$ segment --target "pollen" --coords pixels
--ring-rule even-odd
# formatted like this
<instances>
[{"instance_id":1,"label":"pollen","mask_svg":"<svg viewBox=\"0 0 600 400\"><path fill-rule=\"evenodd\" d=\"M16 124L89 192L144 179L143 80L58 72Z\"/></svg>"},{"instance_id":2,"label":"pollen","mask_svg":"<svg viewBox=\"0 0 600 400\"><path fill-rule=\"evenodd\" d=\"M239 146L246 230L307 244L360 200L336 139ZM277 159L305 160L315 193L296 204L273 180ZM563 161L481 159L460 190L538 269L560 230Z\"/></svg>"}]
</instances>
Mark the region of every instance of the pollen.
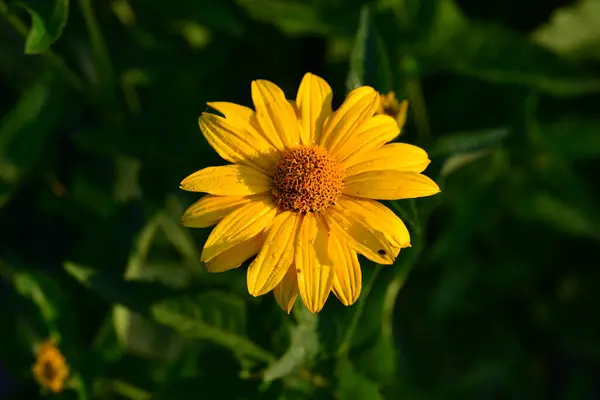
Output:
<instances>
[{"instance_id":1,"label":"pollen","mask_svg":"<svg viewBox=\"0 0 600 400\"><path fill-rule=\"evenodd\" d=\"M320 212L334 204L342 192L342 167L323 148L314 146L301 146L287 150L277 164L274 176L274 188L273 192L276 204L283 210L293 210L301 213Z\"/></svg>"}]
</instances>

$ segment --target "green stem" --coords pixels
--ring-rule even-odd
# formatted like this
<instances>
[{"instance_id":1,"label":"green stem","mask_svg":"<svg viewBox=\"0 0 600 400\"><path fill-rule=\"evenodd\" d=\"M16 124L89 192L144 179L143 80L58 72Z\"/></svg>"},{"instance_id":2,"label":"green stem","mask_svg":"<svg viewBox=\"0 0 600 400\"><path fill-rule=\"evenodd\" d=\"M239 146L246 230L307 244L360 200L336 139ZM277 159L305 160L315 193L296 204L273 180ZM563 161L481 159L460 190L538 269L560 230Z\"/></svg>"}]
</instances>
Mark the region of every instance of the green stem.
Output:
<instances>
[{"instance_id":1,"label":"green stem","mask_svg":"<svg viewBox=\"0 0 600 400\"><path fill-rule=\"evenodd\" d=\"M101 28L94 11L91 0L79 0L79 4L90 39L93 57L99 75L104 87L106 87L112 95L114 89L113 80L113 71L108 49L103 37Z\"/></svg>"},{"instance_id":2,"label":"green stem","mask_svg":"<svg viewBox=\"0 0 600 400\"><path fill-rule=\"evenodd\" d=\"M409 76L407 79L406 86L410 105L414 116L417 129L417 140L422 145L427 144L431 137L431 129L427 110L423 94L420 80L417 76Z\"/></svg>"},{"instance_id":3,"label":"green stem","mask_svg":"<svg viewBox=\"0 0 600 400\"><path fill-rule=\"evenodd\" d=\"M527 135L532 145L537 147L542 141L542 134L537 118L537 113L539 101L539 94L536 92L532 92L526 97L525 102L525 120Z\"/></svg>"},{"instance_id":4,"label":"green stem","mask_svg":"<svg viewBox=\"0 0 600 400\"><path fill-rule=\"evenodd\" d=\"M401 62L401 71L403 71L406 78L405 86L408 96L412 113L415 119L415 123L417 127L418 142L422 145L427 144L431 137L431 130L426 105L424 99L421 83L418 72L418 63L413 54L407 53L403 58ZM394 15L399 26L405 29L409 28L412 22L404 0L400 0L396 4Z\"/></svg>"},{"instance_id":5,"label":"green stem","mask_svg":"<svg viewBox=\"0 0 600 400\"><path fill-rule=\"evenodd\" d=\"M131 400L144 400L152 398L152 394L146 391L126 382L118 380L113 380L110 384L113 392Z\"/></svg>"},{"instance_id":6,"label":"green stem","mask_svg":"<svg viewBox=\"0 0 600 400\"><path fill-rule=\"evenodd\" d=\"M396 300L408 277L417 263L422 253L425 244L426 230L424 226L418 225L414 227L417 231L415 234L412 247L406 251L410 251L408 258L405 259L404 264L397 269L394 277L387 288L384 300L382 316L382 333L388 339L392 338L392 323ZM427 217L422 219L426 221Z\"/></svg>"},{"instance_id":7,"label":"green stem","mask_svg":"<svg viewBox=\"0 0 600 400\"><path fill-rule=\"evenodd\" d=\"M336 354L338 358L345 358L348 354L351 346L352 340L359 323L360 318L362 314L370 292L379 273L382 267L378 263L367 285L363 287L360 301L358 302L356 310L340 346Z\"/></svg>"},{"instance_id":8,"label":"green stem","mask_svg":"<svg viewBox=\"0 0 600 400\"><path fill-rule=\"evenodd\" d=\"M76 90L83 92L84 88L83 82L80 78L65 62L62 58L50 49L48 49L40 54L45 58L64 74L65 78L71 83ZM0 13L11 26L24 38L28 36L28 29L26 24L17 16L9 14L7 4L2 0L0 0Z\"/></svg>"},{"instance_id":9,"label":"green stem","mask_svg":"<svg viewBox=\"0 0 600 400\"><path fill-rule=\"evenodd\" d=\"M392 323L396 300L400 292L407 280L409 275L416 263L420 251L417 249L413 249L417 254L409 259L402 267L398 269L398 272L388 286L386 292L383 305L382 318L382 334L388 339L392 337Z\"/></svg>"}]
</instances>

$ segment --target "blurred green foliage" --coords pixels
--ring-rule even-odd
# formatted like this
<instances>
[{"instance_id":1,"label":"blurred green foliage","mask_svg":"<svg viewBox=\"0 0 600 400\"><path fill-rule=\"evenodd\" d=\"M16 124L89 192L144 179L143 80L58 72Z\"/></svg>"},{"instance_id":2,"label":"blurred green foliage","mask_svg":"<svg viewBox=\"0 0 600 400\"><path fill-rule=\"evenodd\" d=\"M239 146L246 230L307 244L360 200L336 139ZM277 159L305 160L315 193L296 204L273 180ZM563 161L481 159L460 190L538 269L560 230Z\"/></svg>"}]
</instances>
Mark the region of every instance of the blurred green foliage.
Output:
<instances>
[{"instance_id":1,"label":"blurred green foliage","mask_svg":"<svg viewBox=\"0 0 600 400\"><path fill-rule=\"evenodd\" d=\"M600 238L600 50L600 0L505 1L445 0L187 0L176 2L128 0L0 0L0 305L0 398L25 400L47 395L33 382L34 345L47 338L56 338L72 370L66 391L53 397L69 399L399 399L464 398L590 399L600 397L600 300L594 289L600 277L596 262ZM313 315L297 303L290 317L280 310L271 295L253 299L246 291L244 268L210 276L199 262L199 251L210 229L184 229L179 222L183 209L196 198L178 190L179 180L198 169L223 163L202 137L196 122L207 101L229 101L250 105L250 80L262 78L274 81L292 98L303 74L310 70L332 83L338 105L349 89L365 84L410 100L410 117L400 139L426 147L433 161L426 172L442 186L441 196L387 203L409 226L413 242L391 267L376 266L362 259L365 286L358 304L345 308L332 297L321 314Z\"/></svg>"}]
</instances>

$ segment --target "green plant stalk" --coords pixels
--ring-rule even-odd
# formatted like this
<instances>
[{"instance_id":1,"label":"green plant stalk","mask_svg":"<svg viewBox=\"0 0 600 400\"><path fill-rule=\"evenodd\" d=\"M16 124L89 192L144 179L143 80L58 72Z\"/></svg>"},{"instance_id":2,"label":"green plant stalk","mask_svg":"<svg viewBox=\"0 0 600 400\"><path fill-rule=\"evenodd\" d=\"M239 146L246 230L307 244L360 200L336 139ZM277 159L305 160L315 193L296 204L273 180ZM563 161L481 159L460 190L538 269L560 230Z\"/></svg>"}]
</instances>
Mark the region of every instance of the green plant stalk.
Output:
<instances>
[{"instance_id":1,"label":"green plant stalk","mask_svg":"<svg viewBox=\"0 0 600 400\"><path fill-rule=\"evenodd\" d=\"M417 128L417 140L420 145L424 145L428 143L431 138L431 129L427 110L422 89L421 82L418 76L418 65L417 61L412 54L406 54L401 61L400 69L406 77L404 84L408 95L409 104L413 114ZM399 26L405 28L409 27L411 23L410 16L406 8L405 0L399 0L394 8L395 14L395 18Z\"/></svg>"},{"instance_id":2,"label":"green plant stalk","mask_svg":"<svg viewBox=\"0 0 600 400\"><path fill-rule=\"evenodd\" d=\"M346 332L338 350L336 356L341 359L347 357L350 349L353 337L358 326L359 321L365 306L368 297L376 279L382 267L381 265L377 264L374 272L366 286L363 287L360 301L358 302L357 307L350 324Z\"/></svg>"},{"instance_id":3,"label":"green plant stalk","mask_svg":"<svg viewBox=\"0 0 600 400\"><path fill-rule=\"evenodd\" d=\"M406 86L410 104L413 111L413 115L415 119L415 123L417 128L417 141L422 145L427 144L431 138L431 129L429 121L428 114L423 94L420 80L416 77L410 77L407 79Z\"/></svg>"},{"instance_id":4,"label":"green plant stalk","mask_svg":"<svg viewBox=\"0 0 600 400\"><path fill-rule=\"evenodd\" d=\"M112 391L117 394L132 400L144 400L152 398L152 395L144 390L126 382L119 380L112 380L110 384Z\"/></svg>"},{"instance_id":5,"label":"green plant stalk","mask_svg":"<svg viewBox=\"0 0 600 400\"><path fill-rule=\"evenodd\" d=\"M401 290L404 286L420 255L422 246L414 246L417 248L412 248L413 252L410 259L406 260L405 264L400 267L392 280L387 287L383 305L382 318L382 333L386 339L391 339L393 335L392 326L393 315L397 298Z\"/></svg>"},{"instance_id":6,"label":"green plant stalk","mask_svg":"<svg viewBox=\"0 0 600 400\"><path fill-rule=\"evenodd\" d=\"M49 49L41 54L45 58L64 74L65 78L71 83L74 88L80 92L84 92L84 87L82 79L71 69L61 57L51 50ZM11 26L24 38L28 36L28 29L26 24L17 16L9 14L7 4L2 0L0 0L0 13Z\"/></svg>"},{"instance_id":7,"label":"green plant stalk","mask_svg":"<svg viewBox=\"0 0 600 400\"><path fill-rule=\"evenodd\" d=\"M99 78L99 83L103 85L107 90L112 99L114 95L114 77L112 65L106 43L103 37L102 31L94 11L91 0L79 0L79 4L84 21L90 38L90 42L93 56Z\"/></svg>"}]
</instances>

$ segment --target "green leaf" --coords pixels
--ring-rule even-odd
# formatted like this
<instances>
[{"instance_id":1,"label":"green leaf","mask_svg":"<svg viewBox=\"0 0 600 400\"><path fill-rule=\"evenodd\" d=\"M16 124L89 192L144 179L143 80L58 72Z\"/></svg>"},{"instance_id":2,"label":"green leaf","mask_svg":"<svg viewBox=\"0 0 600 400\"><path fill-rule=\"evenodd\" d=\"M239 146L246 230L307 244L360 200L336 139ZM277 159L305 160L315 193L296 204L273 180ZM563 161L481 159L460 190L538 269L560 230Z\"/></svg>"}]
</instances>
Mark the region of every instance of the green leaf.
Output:
<instances>
[{"instance_id":1,"label":"green leaf","mask_svg":"<svg viewBox=\"0 0 600 400\"><path fill-rule=\"evenodd\" d=\"M272 23L285 32L289 34L295 35L311 33L325 35L329 30L328 24L322 17L315 8L305 3L297 1L257 0L237 0L237 3L248 12L251 17L258 20Z\"/></svg>"},{"instance_id":2,"label":"green leaf","mask_svg":"<svg viewBox=\"0 0 600 400\"><path fill-rule=\"evenodd\" d=\"M440 137L431 149L428 149L428 153L433 157L448 155L471 153L498 147L511 132L505 128L499 128L495 129L469 132L459 132L446 135Z\"/></svg>"},{"instance_id":3,"label":"green leaf","mask_svg":"<svg viewBox=\"0 0 600 400\"><path fill-rule=\"evenodd\" d=\"M561 118L553 122L545 123L540 123L540 131L555 153L574 161L595 160L600 152L600 122L600 118L584 118L571 116Z\"/></svg>"},{"instance_id":4,"label":"green leaf","mask_svg":"<svg viewBox=\"0 0 600 400\"><path fill-rule=\"evenodd\" d=\"M480 159L481 158L490 153L490 151L486 149L487 150L480 150L467 153L461 153L452 155L445 160L442 165L440 172L440 177L445 177L451 174L462 167Z\"/></svg>"},{"instance_id":5,"label":"green leaf","mask_svg":"<svg viewBox=\"0 0 600 400\"><path fill-rule=\"evenodd\" d=\"M190 283L191 271L179 262L166 262L162 265L158 264L149 264L147 260L148 255L158 234L163 232L168 240L168 245L175 247L187 261L197 266L199 258L193 245L180 224L176 224L165 212L159 212L152 218L140 232L130 256L124 277L129 281L146 282L155 282L176 289L185 289ZM180 336L153 321L148 319L124 306L116 305L113 311L114 328L119 342L134 353L165 360L173 360L183 348L184 342Z\"/></svg>"},{"instance_id":6,"label":"green leaf","mask_svg":"<svg viewBox=\"0 0 600 400\"><path fill-rule=\"evenodd\" d=\"M377 385L355 370L355 369L349 361L345 360L340 362L337 368L336 374L338 377L338 387L336 391L337 398L341 400L362 400L366 399L373 400L384 399Z\"/></svg>"},{"instance_id":7,"label":"green leaf","mask_svg":"<svg viewBox=\"0 0 600 400\"><path fill-rule=\"evenodd\" d=\"M202 293L182 294L155 282L135 281L127 281L113 274L101 273L91 268L67 262L64 267L66 271L82 284L111 302L115 302L154 320L159 323L171 327L185 338L206 340L229 349L240 356L247 356L260 361L271 362L274 356L245 337L246 314L244 302L235 296L216 291L203 291Z\"/></svg>"},{"instance_id":8,"label":"green leaf","mask_svg":"<svg viewBox=\"0 0 600 400\"><path fill-rule=\"evenodd\" d=\"M174 332L139 314L122 305L115 305L113 312L114 329L119 342L127 349L137 354L141 354L147 357L159 358L165 360L174 360L183 348L184 344L182 338L177 336ZM132 281L155 281L163 285L166 281L160 276L178 276L187 271L179 265L167 266L168 271L163 271L157 275L153 270L149 269L146 260L153 243L154 239L162 224L168 218L162 213L157 213L144 227L139 233L125 272L125 279ZM186 281L184 277L183 283L189 283L189 275Z\"/></svg>"},{"instance_id":9,"label":"green leaf","mask_svg":"<svg viewBox=\"0 0 600 400\"><path fill-rule=\"evenodd\" d=\"M367 305L370 301L371 292L382 267L381 265L377 264L375 268L367 273L363 272L364 275L362 292L355 306L350 310L351 316L347 326L345 327L343 336L336 354L338 358L343 359L347 357L354 344L356 334L359 331L364 334L366 329L359 329L360 323L363 317L364 311ZM373 328L377 329L375 324L367 324L367 328Z\"/></svg>"},{"instance_id":10,"label":"green leaf","mask_svg":"<svg viewBox=\"0 0 600 400\"><path fill-rule=\"evenodd\" d=\"M583 70L567 63L521 36L504 28L492 26L478 25L473 25L454 37L446 50L454 49L453 54L447 54L452 60L449 65L457 72L494 82L503 83L512 83L533 88L552 94L560 96L570 96L596 92L600 91L600 79L589 75Z\"/></svg>"},{"instance_id":11,"label":"green leaf","mask_svg":"<svg viewBox=\"0 0 600 400\"><path fill-rule=\"evenodd\" d=\"M361 10L358 29L356 35L354 45L350 57L349 71L346 82L346 88L348 92L360 86L369 85L374 87L381 92L387 92L393 89L393 81L389 57L384 43L377 30L372 9L370 5L365 5Z\"/></svg>"},{"instance_id":12,"label":"green leaf","mask_svg":"<svg viewBox=\"0 0 600 400\"><path fill-rule=\"evenodd\" d=\"M25 51L26 54L38 54L46 50L60 37L68 19L69 4L69 0L20 0L18 4L22 5L28 12L31 16L32 20L31 28L26 40Z\"/></svg>"},{"instance_id":13,"label":"green leaf","mask_svg":"<svg viewBox=\"0 0 600 400\"><path fill-rule=\"evenodd\" d=\"M175 296L177 292L162 285L156 282L134 281L127 281L115 274L104 272L100 272L92 268L68 262L64 266L65 271L73 277L83 285L110 302L114 302L125 306L130 309L143 314L148 314L150 306L155 302L170 296Z\"/></svg>"},{"instance_id":14,"label":"green leaf","mask_svg":"<svg viewBox=\"0 0 600 400\"><path fill-rule=\"evenodd\" d=\"M380 335L368 344L369 347L359 356L357 363L357 369L368 378L383 385L391 384L396 376L396 349L393 342L393 337L386 335Z\"/></svg>"},{"instance_id":15,"label":"green leaf","mask_svg":"<svg viewBox=\"0 0 600 400\"><path fill-rule=\"evenodd\" d=\"M581 59L589 58L600 59L600 0L580 0L574 4L559 9L554 12L549 22L539 27L532 35L533 39L541 45L559 54Z\"/></svg>"},{"instance_id":16,"label":"green leaf","mask_svg":"<svg viewBox=\"0 0 600 400\"><path fill-rule=\"evenodd\" d=\"M163 21L188 23L193 22L207 28L217 30L220 34L240 36L247 32L246 19L244 14L235 3L230 1L224 2L215 2L212 0L179 0L176 6L169 2L150 2L143 0L131 0L126 2L122 0L117 3L125 3L118 12L119 18L125 23L134 24L135 13L131 10L143 10L143 12L157 16Z\"/></svg>"},{"instance_id":17,"label":"green leaf","mask_svg":"<svg viewBox=\"0 0 600 400\"><path fill-rule=\"evenodd\" d=\"M284 355L279 359L271 364L265 371L263 376L263 380L269 382L286 376L296 371L301 367L306 365L315 359L319 350L319 341L317 332L318 316L310 312L300 304L294 308L294 314L297 320L297 324L291 329L291 342L290 346Z\"/></svg>"},{"instance_id":18,"label":"green leaf","mask_svg":"<svg viewBox=\"0 0 600 400\"><path fill-rule=\"evenodd\" d=\"M206 340L228 348L237 354L249 356L257 360L269 362L273 360L274 356L245 337L246 312L244 303L240 298L220 292L213 291L190 295L186 295L167 299L152 305L151 313L153 318L159 323L169 326L186 338Z\"/></svg>"},{"instance_id":19,"label":"green leaf","mask_svg":"<svg viewBox=\"0 0 600 400\"><path fill-rule=\"evenodd\" d=\"M347 90L348 92L363 85L365 80L365 62L367 55L367 49L370 36L371 25L371 12L369 6L364 6L361 12L359 26L356 34L355 43L350 58L350 66L346 84Z\"/></svg>"},{"instance_id":20,"label":"green leaf","mask_svg":"<svg viewBox=\"0 0 600 400\"><path fill-rule=\"evenodd\" d=\"M115 333L119 342L124 348L133 353L148 358L160 359L166 361L174 361L184 348L184 340L172 331L139 314L131 311L125 307L120 305L116 305L113 310L113 320Z\"/></svg>"},{"instance_id":21,"label":"green leaf","mask_svg":"<svg viewBox=\"0 0 600 400\"><path fill-rule=\"evenodd\" d=\"M600 227L595 223L595 219L588 216L583 208L572 205L557 197L546 193L534 193L520 202L522 208L523 218L538 220L570 235L585 237L594 237L600 240Z\"/></svg>"},{"instance_id":22,"label":"green leaf","mask_svg":"<svg viewBox=\"0 0 600 400\"><path fill-rule=\"evenodd\" d=\"M308 34L321 36L339 34L350 34L355 32L358 10L369 0L335 0L331 1L313 0L236 0L237 4L246 11L250 17L259 21L271 23L288 35L304 35Z\"/></svg>"},{"instance_id":23,"label":"green leaf","mask_svg":"<svg viewBox=\"0 0 600 400\"><path fill-rule=\"evenodd\" d=\"M510 83L532 88L558 96L571 96L600 91L600 79L589 74L580 67L564 60L533 42L527 37L500 26L471 22L466 19L452 0L439 0L435 19L428 36L415 46L415 50L420 57L420 64L431 70L448 69L457 73L496 83Z\"/></svg>"},{"instance_id":24,"label":"green leaf","mask_svg":"<svg viewBox=\"0 0 600 400\"><path fill-rule=\"evenodd\" d=\"M60 341L61 337L60 327L69 313L68 304L65 300L60 288L54 280L40 273L32 273L20 271L15 271L11 276L11 280L16 292L23 297L29 300L35 307L29 315L28 322L33 330L31 340L37 341L48 337L48 335L55 340Z\"/></svg>"},{"instance_id":25,"label":"green leaf","mask_svg":"<svg viewBox=\"0 0 600 400\"><path fill-rule=\"evenodd\" d=\"M15 107L3 118L0 124L0 206L7 202L12 196L18 185L27 174L31 170L42 155L47 136L52 132L62 114L60 103L60 93L51 76L45 76L36 81L24 91Z\"/></svg>"},{"instance_id":26,"label":"green leaf","mask_svg":"<svg viewBox=\"0 0 600 400\"><path fill-rule=\"evenodd\" d=\"M113 197L119 202L124 203L138 199L142 196L142 190L139 181L139 172L141 167L141 163L138 159L122 156L118 156L114 161L116 173L115 183L113 189Z\"/></svg>"}]
</instances>

